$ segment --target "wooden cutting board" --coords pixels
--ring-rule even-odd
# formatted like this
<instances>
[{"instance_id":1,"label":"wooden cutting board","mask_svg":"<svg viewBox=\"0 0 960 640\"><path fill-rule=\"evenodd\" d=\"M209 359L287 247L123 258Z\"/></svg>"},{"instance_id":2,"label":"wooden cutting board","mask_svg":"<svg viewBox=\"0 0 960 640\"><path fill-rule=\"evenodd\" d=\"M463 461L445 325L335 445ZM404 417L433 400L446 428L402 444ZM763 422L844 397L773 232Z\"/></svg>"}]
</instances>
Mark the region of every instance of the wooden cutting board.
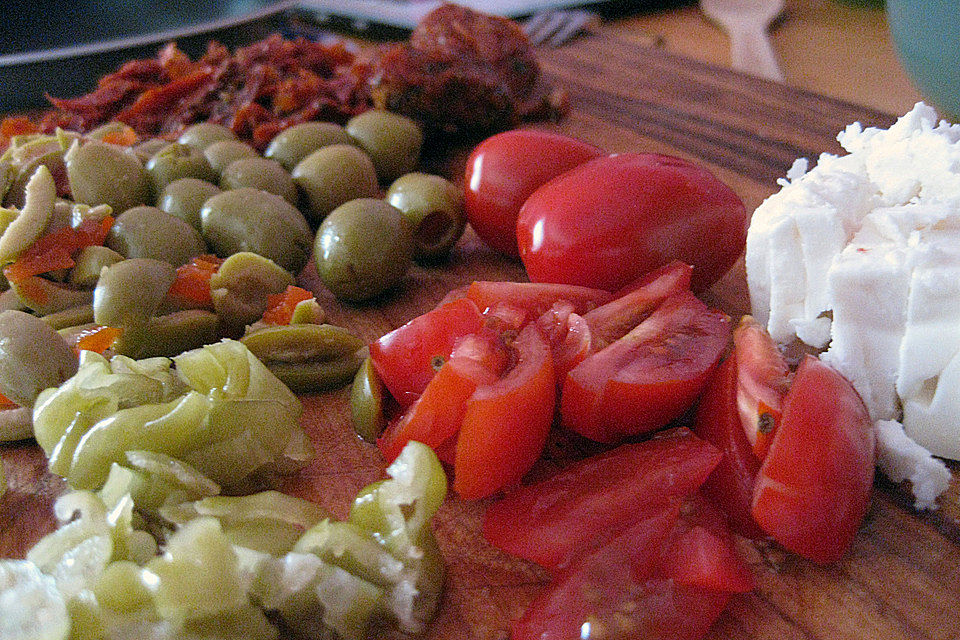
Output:
<instances>
[{"instance_id":1,"label":"wooden cutting board","mask_svg":"<svg viewBox=\"0 0 960 640\"><path fill-rule=\"evenodd\" d=\"M750 211L776 189L776 179L783 176L795 158L840 151L834 136L848 123L890 126L893 116L694 62L608 34L593 34L563 48L540 52L548 82L568 90L573 108L561 125L537 125L556 129L613 151L655 151L684 156L707 164L744 199ZM770 546L741 541L741 548L756 572L757 588L753 593L735 597L708 636L713 639L842 640L946 639L960 636L960 535L957 487L954 483L938 512L916 515L904 489L879 478L871 510L848 556L833 566L819 567ZM507 556L483 543L479 532L486 501L468 503L451 496L436 518L435 527L448 567L448 582L440 613L427 638L506 640L508 620L519 615L545 582L546 574L531 564ZM524 279L522 267L487 250L469 230L446 265L431 269L415 268L400 291L375 306L346 307L338 303L306 272L302 280L314 289L333 320L372 340L433 306L447 291L475 279ZM285 480L282 489L318 501L343 518L357 489L383 476L383 463L375 448L359 441L351 430L345 391L305 398L304 423L317 445L317 461L299 476ZM45 472L45 462L36 445L26 442L0 446L10 488L0 503L0 557L17 557L54 526L50 505L64 484ZM597 450L584 441L557 431L531 478L542 477L564 463ZM737 317L749 308L741 263L708 294L709 301ZM462 167L462 155L449 163Z\"/></svg>"}]
</instances>

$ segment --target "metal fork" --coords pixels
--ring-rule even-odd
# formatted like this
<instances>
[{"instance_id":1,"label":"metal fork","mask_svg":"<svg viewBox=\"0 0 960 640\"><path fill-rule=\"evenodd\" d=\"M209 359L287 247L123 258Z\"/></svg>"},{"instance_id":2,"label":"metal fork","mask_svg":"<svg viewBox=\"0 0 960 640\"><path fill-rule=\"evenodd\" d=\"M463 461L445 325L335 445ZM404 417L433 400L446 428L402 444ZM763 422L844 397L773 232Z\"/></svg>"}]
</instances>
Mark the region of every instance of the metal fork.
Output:
<instances>
[{"instance_id":1,"label":"metal fork","mask_svg":"<svg viewBox=\"0 0 960 640\"><path fill-rule=\"evenodd\" d=\"M537 46L543 44L550 47L554 47L564 44L586 29L599 23L599 16L595 13L583 10L556 10L542 12L534 15L525 22L522 27L532 45Z\"/></svg>"}]
</instances>

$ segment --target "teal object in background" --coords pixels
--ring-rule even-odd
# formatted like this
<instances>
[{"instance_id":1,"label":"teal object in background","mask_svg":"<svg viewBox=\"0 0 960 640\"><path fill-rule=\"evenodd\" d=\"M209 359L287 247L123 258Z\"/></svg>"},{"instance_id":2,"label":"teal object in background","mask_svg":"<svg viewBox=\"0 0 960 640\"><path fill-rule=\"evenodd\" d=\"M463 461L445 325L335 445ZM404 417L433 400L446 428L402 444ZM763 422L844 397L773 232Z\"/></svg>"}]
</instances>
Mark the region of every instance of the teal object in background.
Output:
<instances>
[{"instance_id":1,"label":"teal object in background","mask_svg":"<svg viewBox=\"0 0 960 640\"><path fill-rule=\"evenodd\" d=\"M957 121L960 116L960 3L956 0L887 0L887 11L891 34L902 64L921 92L926 97L942 111Z\"/></svg>"}]
</instances>

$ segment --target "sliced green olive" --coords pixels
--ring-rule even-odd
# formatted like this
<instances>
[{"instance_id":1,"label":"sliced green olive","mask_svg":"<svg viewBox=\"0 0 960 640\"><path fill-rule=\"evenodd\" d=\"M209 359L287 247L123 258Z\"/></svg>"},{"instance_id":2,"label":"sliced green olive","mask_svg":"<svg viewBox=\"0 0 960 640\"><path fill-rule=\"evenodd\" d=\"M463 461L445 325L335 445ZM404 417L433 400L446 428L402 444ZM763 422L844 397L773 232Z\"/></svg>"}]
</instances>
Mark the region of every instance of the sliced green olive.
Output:
<instances>
[{"instance_id":1,"label":"sliced green olive","mask_svg":"<svg viewBox=\"0 0 960 640\"><path fill-rule=\"evenodd\" d=\"M364 341L345 329L328 324L299 324L268 326L254 331L240 339L260 361L269 362L277 361L295 363L313 361L327 361L351 355L364 346Z\"/></svg>"},{"instance_id":2,"label":"sliced green olive","mask_svg":"<svg viewBox=\"0 0 960 640\"><path fill-rule=\"evenodd\" d=\"M20 212L6 228L0 238L0 263L12 262L23 251L35 243L43 233L53 215L56 198L56 188L52 175L45 166L40 166L25 187L25 204Z\"/></svg>"},{"instance_id":3,"label":"sliced green olive","mask_svg":"<svg viewBox=\"0 0 960 640\"><path fill-rule=\"evenodd\" d=\"M69 308L64 310L42 316L41 319L54 329L57 330L75 326L88 324L94 322L94 314L92 303Z\"/></svg>"},{"instance_id":4,"label":"sliced green olive","mask_svg":"<svg viewBox=\"0 0 960 640\"><path fill-rule=\"evenodd\" d=\"M23 306L28 308L40 315L46 315L82 305L92 303L95 293L89 289L76 289L66 285L59 284L43 278L32 278L29 287L25 284L11 283L11 290L15 291Z\"/></svg>"},{"instance_id":5,"label":"sliced green olive","mask_svg":"<svg viewBox=\"0 0 960 640\"><path fill-rule=\"evenodd\" d=\"M384 386L372 364L372 360L368 356L358 370L351 388L350 403L353 426L358 435L367 442L375 442L386 427L386 419L384 415Z\"/></svg>"},{"instance_id":6,"label":"sliced green olive","mask_svg":"<svg viewBox=\"0 0 960 640\"><path fill-rule=\"evenodd\" d=\"M92 245L81 250L74 260L75 264L71 271L68 279L71 284L81 287L91 287L95 286L103 269L124 260L124 256L110 248L97 245Z\"/></svg>"},{"instance_id":7,"label":"sliced green olive","mask_svg":"<svg viewBox=\"0 0 960 640\"><path fill-rule=\"evenodd\" d=\"M347 384L353 378L361 363L361 359L353 354L335 360L303 362L285 362L273 361L265 363L269 370L295 393L322 392L340 388Z\"/></svg>"},{"instance_id":8,"label":"sliced green olive","mask_svg":"<svg viewBox=\"0 0 960 640\"><path fill-rule=\"evenodd\" d=\"M39 318L20 311L5 311L0 314L0 392L15 403L27 407L32 406L40 392L49 387L56 387L76 373L78 368L77 357L58 333L49 325Z\"/></svg>"},{"instance_id":9,"label":"sliced green olive","mask_svg":"<svg viewBox=\"0 0 960 640\"><path fill-rule=\"evenodd\" d=\"M176 277L176 268L168 262L142 258L121 261L107 268L103 271L94 291L93 304L96 323L116 327L126 327L145 324L157 311Z\"/></svg>"},{"instance_id":10,"label":"sliced green olive","mask_svg":"<svg viewBox=\"0 0 960 640\"><path fill-rule=\"evenodd\" d=\"M267 307L267 299L269 295L282 293L286 288L294 283L294 278L290 273L269 259L257 254L248 252L239 252L228 257L210 280L211 295L216 313L220 317L223 329L229 335L239 335L245 326L260 319Z\"/></svg>"},{"instance_id":11,"label":"sliced green olive","mask_svg":"<svg viewBox=\"0 0 960 640\"><path fill-rule=\"evenodd\" d=\"M125 327L114 345L115 352L136 359L156 357L172 357L188 351L217 341L219 332L219 321L215 314L201 310L185 310L154 318L143 324Z\"/></svg>"}]
</instances>

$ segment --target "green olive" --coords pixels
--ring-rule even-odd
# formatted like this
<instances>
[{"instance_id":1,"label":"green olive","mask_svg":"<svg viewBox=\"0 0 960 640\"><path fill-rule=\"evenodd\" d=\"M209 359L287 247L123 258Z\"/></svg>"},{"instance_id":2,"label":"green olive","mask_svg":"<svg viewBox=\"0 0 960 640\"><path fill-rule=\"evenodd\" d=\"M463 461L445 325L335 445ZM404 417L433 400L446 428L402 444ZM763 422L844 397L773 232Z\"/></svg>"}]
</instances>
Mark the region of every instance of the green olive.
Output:
<instances>
[{"instance_id":1,"label":"green olive","mask_svg":"<svg viewBox=\"0 0 960 640\"><path fill-rule=\"evenodd\" d=\"M75 266L70 270L69 280L70 284L81 287L91 287L95 286L102 269L123 260L124 256L109 248L97 245L82 248L75 258Z\"/></svg>"},{"instance_id":2,"label":"green olive","mask_svg":"<svg viewBox=\"0 0 960 640\"><path fill-rule=\"evenodd\" d=\"M391 185L386 194L386 201L401 211L414 231L414 258L421 261L431 261L445 257L463 234L466 222L462 193L454 184L439 176L420 173L410 173L399 178Z\"/></svg>"},{"instance_id":3,"label":"green olive","mask_svg":"<svg viewBox=\"0 0 960 640\"><path fill-rule=\"evenodd\" d=\"M196 178L181 178L170 183L164 188L158 200L157 205L160 209L172 215L185 221L197 230L201 230L200 211L205 201L222 191L218 186L210 182Z\"/></svg>"},{"instance_id":4,"label":"green olive","mask_svg":"<svg viewBox=\"0 0 960 640\"><path fill-rule=\"evenodd\" d=\"M369 156L357 147L347 144L336 144L324 147L312 153L296 165L292 173L294 181L306 195L308 202L308 217L312 224L318 224L333 210L346 202L359 198L376 198L379 194L376 171Z\"/></svg>"},{"instance_id":5,"label":"green olive","mask_svg":"<svg viewBox=\"0 0 960 640\"><path fill-rule=\"evenodd\" d=\"M289 362L272 361L265 363L269 370L295 393L320 392L327 391L339 388L348 383L355 374L362 361L354 355L348 355L334 360L291 363Z\"/></svg>"},{"instance_id":6,"label":"green olive","mask_svg":"<svg viewBox=\"0 0 960 640\"><path fill-rule=\"evenodd\" d=\"M175 266L186 264L191 258L206 253L207 249L199 231L183 220L154 207L142 206L127 210L117 217L107 237L106 246L127 258L149 258L166 261Z\"/></svg>"},{"instance_id":7,"label":"green olive","mask_svg":"<svg viewBox=\"0 0 960 640\"><path fill-rule=\"evenodd\" d=\"M364 301L379 295L397 284L404 276L410 267L412 251L412 232L400 211L383 201L370 198L352 200L337 208L324 220L317 233L314 250L315 261L320 277L335 296L350 301Z\"/></svg>"},{"instance_id":8,"label":"green olive","mask_svg":"<svg viewBox=\"0 0 960 640\"><path fill-rule=\"evenodd\" d=\"M68 178L73 199L78 203L92 205L107 204L115 211L119 212L149 202L151 190L149 175L138 158L116 146L97 142L91 142L81 146L77 142L65 156Z\"/></svg>"},{"instance_id":9,"label":"green olive","mask_svg":"<svg viewBox=\"0 0 960 640\"><path fill-rule=\"evenodd\" d=\"M318 149L335 144L354 144L354 140L343 127L335 123L323 122L305 122L288 128L276 135L265 151L264 156L277 161L291 172L299 162Z\"/></svg>"},{"instance_id":10,"label":"green olive","mask_svg":"<svg viewBox=\"0 0 960 640\"><path fill-rule=\"evenodd\" d=\"M253 157L258 157L257 151L247 144L238 140L224 140L214 143L204 149L204 155L213 170L219 175L234 161L242 158Z\"/></svg>"},{"instance_id":11,"label":"green olive","mask_svg":"<svg viewBox=\"0 0 960 640\"><path fill-rule=\"evenodd\" d=\"M384 415L384 386L372 364L372 360L368 356L358 370L351 388L350 403L353 426L358 435L367 442L375 442L386 427L386 419Z\"/></svg>"},{"instance_id":12,"label":"green olive","mask_svg":"<svg viewBox=\"0 0 960 640\"><path fill-rule=\"evenodd\" d=\"M260 361L298 362L334 360L354 353L364 346L364 342L346 329L328 324L299 324L289 325L266 326L248 333L241 340Z\"/></svg>"},{"instance_id":13,"label":"green olive","mask_svg":"<svg viewBox=\"0 0 960 640\"><path fill-rule=\"evenodd\" d=\"M15 283L11 283L11 290L15 292L23 305L40 315L46 315L91 302L93 298L93 292L88 289L78 289L68 286L59 284L45 278L34 278L29 286Z\"/></svg>"},{"instance_id":14,"label":"green olive","mask_svg":"<svg viewBox=\"0 0 960 640\"><path fill-rule=\"evenodd\" d=\"M97 323L110 326L123 328L144 324L155 315L176 277L176 267L165 261L150 259L129 259L117 263L104 269L95 289L93 298L94 318Z\"/></svg>"},{"instance_id":15,"label":"green olive","mask_svg":"<svg viewBox=\"0 0 960 640\"><path fill-rule=\"evenodd\" d=\"M227 258L210 280L211 296L215 310L227 335L238 335L242 333L245 326L259 320L267 308L268 295L282 293L287 287L294 284L293 276L274 262L258 254L247 252L238 252Z\"/></svg>"},{"instance_id":16,"label":"green olive","mask_svg":"<svg viewBox=\"0 0 960 640\"><path fill-rule=\"evenodd\" d=\"M217 341L219 334L219 322L217 316L213 313L201 310L185 310L150 319L145 323L126 327L113 346L116 353L140 360L155 357L173 357L185 352Z\"/></svg>"},{"instance_id":17,"label":"green olive","mask_svg":"<svg viewBox=\"0 0 960 640\"><path fill-rule=\"evenodd\" d=\"M218 256L225 257L241 251L250 251L270 259L291 273L299 273L309 258L312 235L308 225L302 214L282 197L252 188L242 188L221 193L208 199L201 211L203 237Z\"/></svg>"},{"instance_id":18,"label":"green olive","mask_svg":"<svg viewBox=\"0 0 960 640\"><path fill-rule=\"evenodd\" d=\"M293 205L297 205L297 189L289 173L276 161L264 158L242 158L234 161L223 171L219 185L224 190L230 190L245 187L250 187L278 195L282 197Z\"/></svg>"},{"instance_id":19,"label":"green olive","mask_svg":"<svg viewBox=\"0 0 960 640\"><path fill-rule=\"evenodd\" d=\"M217 182L217 176L202 152L196 148L185 144L173 143L164 147L153 156L146 164L146 169L149 174L155 194L159 194L170 183L181 178L190 177L198 178L210 182Z\"/></svg>"},{"instance_id":20,"label":"green olive","mask_svg":"<svg viewBox=\"0 0 960 640\"><path fill-rule=\"evenodd\" d=\"M74 326L90 324L94 322L94 315L92 303L90 304L85 304L42 316L41 319L54 329L59 330Z\"/></svg>"},{"instance_id":21,"label":"green olive","mask_svg":"<svg viewBox=\"0 0 960 640\"><path fill-rule=\"evenodd\" d=\"M229 140L236 140L236 136L232 130L222 125L209 122L202 122L187 127L181 134L177 140L178 143L188 145L196 148L202 151L212 144L220 141Z\"/></svg>"},{"instance_id":22,"label":"green olive","mask_svg":"<svg viewBox=\"0 0 960 640\"><path fill-rule=\"evenodd\" d=\"M12 262L25 250L34 244L47 227L54 213L56 198L56 187L52 175L45 166L41 166L31 178L25 189L26 198L23 208L6 226L0 238L0 262L5 263Z\"/></svg>"},{"instance_id":23,"label":"green olive","mask_svg":"<svg viewBox=\"0 0 960 640\"><path fill-rule=\"evenodd\" d=\"M128 148L128 153L134 155L144 165L161 149L169 144L169 141L159 138L152 138Z\"/></svg>"},{"instance_id":24,"label":"green olive","mask_svg":"<svg viewBox=\"0 0 960 640\"><path fill-rule=\"evenodd\" d=\"M345 127L347 131L371 157L380 181L388 182L413 170L418 161L423 141L423 134L418 124L406 116L384 110L369 110L350 119Z\"/></svg>"},{"instance_id":25,"label":"green olive","mask_svg":"<svg viewBox=\"0 0 960 640\"><path fill-rule=\"evenodd\" d=\"M0 314L0 392L9 399L25 407L32 406L39 393L46 388L58 386L77 372L78 366L77 357L58 333L41 319L20 311L5 311Z\"/></svg>"}]
</instances>

